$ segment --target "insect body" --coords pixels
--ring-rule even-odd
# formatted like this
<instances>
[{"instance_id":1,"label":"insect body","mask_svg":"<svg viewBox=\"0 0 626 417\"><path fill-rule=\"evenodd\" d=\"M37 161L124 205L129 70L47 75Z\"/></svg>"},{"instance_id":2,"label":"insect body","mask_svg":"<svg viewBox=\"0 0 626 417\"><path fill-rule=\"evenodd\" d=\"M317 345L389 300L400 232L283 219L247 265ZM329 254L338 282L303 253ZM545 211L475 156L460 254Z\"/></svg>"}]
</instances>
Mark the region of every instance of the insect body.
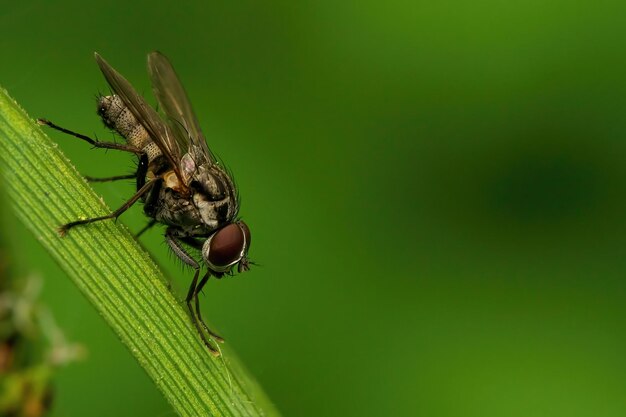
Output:
<instances>
[{"instance_id":1,"label":"insect body","mask_svg":"<svg viewBox=\"0 0 626 417\"><path fill-rule=\"evenodd\" d=\"M210 151L182 85L167 58L156 51L148 55L148 68L156 98L165 115L164 119L138 95L130 83L96 53L96 60L114 94L98 98L98 112L105 125L125 138L126 144L100 142L60 127L49 121L40 119L40 123L82 139L99 148L116 149L133 153L140 158L136 174L91 180L100 181L136 178L137 191L124 205L110 215L67 223L59 229L62 236L73 227L107 219L116 218L138 200L144 202L144 213L152 219L148 227L160 222L167 226L165 237L170 248L184 263L194 268L195 272L186 300L194 323L201 337L212 353L219 354L206 337L205 331L219 341L223 340L205 326L200 314L198 295L210 276L221 277L232 272L236 266L239 273L249 268L247 255L250 244L250 232L246 224L237 218L239 200L233 180ZM200 264L188 251L188 247L200 250L207 271L199 282Z\"/></svg>"}]
</instances>

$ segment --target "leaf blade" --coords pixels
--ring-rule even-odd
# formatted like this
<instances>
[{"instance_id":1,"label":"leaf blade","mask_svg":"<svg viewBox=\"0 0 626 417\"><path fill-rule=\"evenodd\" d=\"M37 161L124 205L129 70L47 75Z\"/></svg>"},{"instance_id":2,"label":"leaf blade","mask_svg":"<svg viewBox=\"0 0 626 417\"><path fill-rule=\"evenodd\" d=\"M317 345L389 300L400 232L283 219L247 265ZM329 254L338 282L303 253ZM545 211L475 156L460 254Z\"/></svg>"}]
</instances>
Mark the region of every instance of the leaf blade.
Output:
<instances>
[{"instance_id":1,"label":"leaf blade","mask_svg":"<svg viewBox=\"0 0 626 417\"><path fill-rule=\"evenodd\" d=\"M223 360L212 358L200 341L184 309L167 288L163 274L125 228L112 222L99 222L84 228L77 228L61 239L55 231L58 226L71 220L102 215L111 212L63 155L58 148L8 95L6 91L0 88L0 157L9 201L17 216L37 238L95 307L152 379L178 414L182 416L208 415L229 417L248 416L275 416L279 414L253 378L245 371L227 344L224 348Z\"/></svg>"}]
</instances>

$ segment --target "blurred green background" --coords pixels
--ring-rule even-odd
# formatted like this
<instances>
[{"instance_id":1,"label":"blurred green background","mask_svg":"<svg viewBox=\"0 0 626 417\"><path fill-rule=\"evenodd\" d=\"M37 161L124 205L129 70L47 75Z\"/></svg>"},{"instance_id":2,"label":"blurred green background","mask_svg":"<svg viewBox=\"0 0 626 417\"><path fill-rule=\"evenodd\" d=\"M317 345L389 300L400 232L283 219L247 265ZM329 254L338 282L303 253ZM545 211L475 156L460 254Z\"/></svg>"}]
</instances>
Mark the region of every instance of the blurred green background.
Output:
<instances>
[{"instance_id":1,"label":"blurred green background","mask_svg":"<svg viewBox=\"0 0 626 417\"><path fill-rule=\"evenodd\" d=\"M241 213L253 231L252 257L260 266L243 275L207 285L202 311L237 351L285 416L551 416L626 416L626 8L626 2L525 1L387 2L360 1L272 2L102 2L42 1L4 2L0 12L0 82L33 117L45 117L80 132L111 139L95 112L95 93L109 91L91 55L97 50L153 102L145 66L146 53L156 48L169 56L186 86L209 143L234 172L243 198ZM90 359L61 370L56 387L55 416L168 416L174 413L102 320L24 228L14 239L22 260L45 276L45 298L70 339L86 344ZM53 132L49 133L81 172L97 177L132 172L132 157L93 150L79 141ZM170 274L174 291L183 298L191 274L169 255L160 230L154 229L141 239ZM132 183L95 185L109 205L117 208L133 191ZM139 206L121 218L132 231L146 222Z\"/></svg>"}]
</instances>

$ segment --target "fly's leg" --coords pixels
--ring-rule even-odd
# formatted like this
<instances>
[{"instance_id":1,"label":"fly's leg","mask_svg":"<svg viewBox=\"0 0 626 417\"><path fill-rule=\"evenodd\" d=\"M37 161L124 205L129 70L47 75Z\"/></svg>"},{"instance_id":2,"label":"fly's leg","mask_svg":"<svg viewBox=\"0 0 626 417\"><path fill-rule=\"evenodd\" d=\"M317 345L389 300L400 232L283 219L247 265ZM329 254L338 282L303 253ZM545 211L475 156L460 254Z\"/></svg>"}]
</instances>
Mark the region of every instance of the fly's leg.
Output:
<instances>
[{"instance_id":1,"label":"fly's leg","mask_svg":"<svg viewBox=\"0 0 626 417\"><path fill-rule=\"evenodd\" d=\"M191 314L192 320L202 340L213 356L218 357L220 353L209 341L203 331L203 325L206 329L206 325L198 318L199 314L198 303L195 311L192 302L197 293L196 289L200 270L200 266L197 261L188 254L182 246L172 230L168 228L166 232L166 241L175 254L179 258L186 264L190 266L195 270L193 278L185 301ZM203 276L203 281L206 281Z\"/></svg>"},{"instance_id":2,"label":"fly's leg","mask_svg":"<svg viewBox=\"0 0 626 417\"><path fill-rule=\"evenodd\" d=\"M68 230L76 226L104 220L109 219L117 218L129 208L137 201L147 192L151 189L154 184L153 181L149 181L140 189L125 203L119 208L110 214L105 216L76 221L68 223L62 226L58 230L60 235L64 237Z\"/></svg>"},{"instance_id":3,"label":"fly's leg","mask_svg":"<svg viewBox=\"0 0 626 417\"><path fill-rule=\"evenodd\" d=\"M131 174L115 176L101 178L88 176L85 176L85 179L90 182L108 182L120 180L131 179L136 179L136 185L138 190L142 188L145 183L145 179L148 169L148 158L144 151L139 156L139 162L135 174Z\"/></svg>"},{"instance_id":4,"label":"fly's leg","mask_svg":"<svg viewBox=\"0 0 626 417\"><path fill-rule=\"evenodd\" d=\"M109 182L121 180L131 179L135 179L137 175L138 174L129 174L127 175L123 175L108 177L97 177L85 176L85 179L89 182Z\"/></svg>"},{"instance_id":5,"label":"fly's leg","mask_svg":"<svg viewBox=\"0 0 626 417\"><path fill-rule=\"evenodd\" d=\"M117 218L130 207L140 198L154 187L155 183L161 180L154 180L146 183L145 178L148 166L148 159L146 154L142 153L139 158L139 162L136 173L133 175L129 175L128 178L132 178L136 177L137 181L137 191L135 195L120 208L109 215L96 218L89 219L72 222L64 225L59 228L59 232L61 236L64 236L70 228L79 225L112 218Z\"/></svg>"},{"instance_id":6,"label":"fly's leg","mask_svg":"<svg viewBox=\"0 0 626 417\"><path fill-rule=\"evenodd\" d=\"M201 317L201 312L199 304L199 298L198 296L201 291L211 275L207 272L202 279L195 289L194 295L197 315L199 321L206 331L218 342L223 343L224 339L220 336L215 333L211 330L208 327Z\"/></svg>"},{"instance_id":7,"label":"fly's leg","mask_svg":"<svg viewBox=\"0 0 626 417\"><path fill-rule=\"evenodd\" d=\"M219 335L212 331L206 324L202 318L200 309L199 304L199 295L211 275L212 274L208 273L203 276L200 282L196 287L195 285L195 290L193 294L193 298L195 299L195 305L196 313L200 323L206 331L208 333L218 342L223 343L224 339ZM203 246L203 242L199 241L199 240L192 237L181 237L183 238L178 238L178 240L196 249L201 250Z\"/></svg>"},{"instance_id":8,"label":"fly's leg","mask_svg":"<svg viewBox=\"0 0 626 417\"><path fill-rule=\"evenodd\" d=\"M88 176L84 177L90 182L108 182L120 180L140 178L141 177L143 182L139 185L139 180L137 181L138 185L137 189L140 189L145 182L144 178L147 171L147 163L148 165L147 155L140 149L129 145L110 142L101 142L86 136L61 127L46 119L37 119L38 124L48 126L63 133L76 137L87 142L96 148L112 149L124 151L136 154L140 159L136 174L123 175L99 178Z\"/></svg>"},{"instance_id":9,"label":"fly's leg","mask_svg":"<svg viewBox=\"0 0 626 417\"><path fill-rule=\"evenodd\" d=\"M199 295L211 275L208 273L204 275L204 276L200 282L195 288L193 296L195 300L195 306L197 314L199 321L206 331L208 333L217 341L223 343L224 339L220 336L208 328L201 315L201 311L199 305ZM191 237L183 237L177 239L183 242L188 245L196 249L201 250L204 243L195 238Z\"/></svg>"},{"instance_id":10,"label":"fly's leg","mask_svg":"<svg viewBox=\"0 0 626 417\"><path fill-rule=\"evenodd\" d=\"M125 144L120 144L112 142L102 142L93 139L87 136L72 131L61 127L48 120L44 119L37 119L37 123L41 125L45 125L59 131L78 138L87 142L96 148L111 149L123 151L133 153L137 155L143 154L142 150L136 147Z\"/></svg>"},{"instance_id":11,"label":"fly's leg","mask_svg":"<svg viewBox=\"0 0 626 417\"><path fill-rule=\"evenodd\" d=\"M147 196L144 202L144 212L147 216L151 218L155 218L160 207L160 197L161 191L163 184L163 178L157 178L154 180L155 184L153 188ZM137 186L138 190L142 185L141 182L145 181L145 176L141 177L137 176Z\"/></svg>"},{"instance_id":12,"label":"fly's leg","mask_svg":"<svg viewBox=\"0 0 626 417\"><path fill-rule=\"evenodd\" d=\"M203 341L213 356L217 357L220 356L219 350L212 346L207 339L203 330L206 330L212 337L216 337L216 341L223 342L223 339L211 332L201 318L196 288L197 281L199 274L199 266L196 270L186 298L186 303L192 315L193 321L195 326ZM208 279L209 273L207 272L202 279L202 281L206 281ZM191 304L195 297L195 311Z\"/></svg>"}]
</instances>

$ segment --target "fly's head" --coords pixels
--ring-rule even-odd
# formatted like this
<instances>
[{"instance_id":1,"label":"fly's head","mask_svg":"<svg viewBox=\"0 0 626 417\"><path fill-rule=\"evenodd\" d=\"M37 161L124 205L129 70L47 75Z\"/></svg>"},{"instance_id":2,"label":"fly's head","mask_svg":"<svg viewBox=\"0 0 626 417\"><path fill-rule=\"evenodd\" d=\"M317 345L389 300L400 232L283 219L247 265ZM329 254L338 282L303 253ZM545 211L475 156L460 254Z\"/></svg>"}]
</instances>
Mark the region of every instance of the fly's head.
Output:
<instances>
[{"instance_id":1,"label":"fly's head","mask_svg":"<svg viewBox=\"0 0 626 417\"><path fill-rule=\"evenodd\" d=\"M247 255L251 241L251 237L250 230L242 220L229 224L218 230L210 236L204 244L202 250L202 256L209 269L218 277L231 271L237 265L238 272L248 271L249 267L249 262Z\"/></svg>"}]
</instances>

